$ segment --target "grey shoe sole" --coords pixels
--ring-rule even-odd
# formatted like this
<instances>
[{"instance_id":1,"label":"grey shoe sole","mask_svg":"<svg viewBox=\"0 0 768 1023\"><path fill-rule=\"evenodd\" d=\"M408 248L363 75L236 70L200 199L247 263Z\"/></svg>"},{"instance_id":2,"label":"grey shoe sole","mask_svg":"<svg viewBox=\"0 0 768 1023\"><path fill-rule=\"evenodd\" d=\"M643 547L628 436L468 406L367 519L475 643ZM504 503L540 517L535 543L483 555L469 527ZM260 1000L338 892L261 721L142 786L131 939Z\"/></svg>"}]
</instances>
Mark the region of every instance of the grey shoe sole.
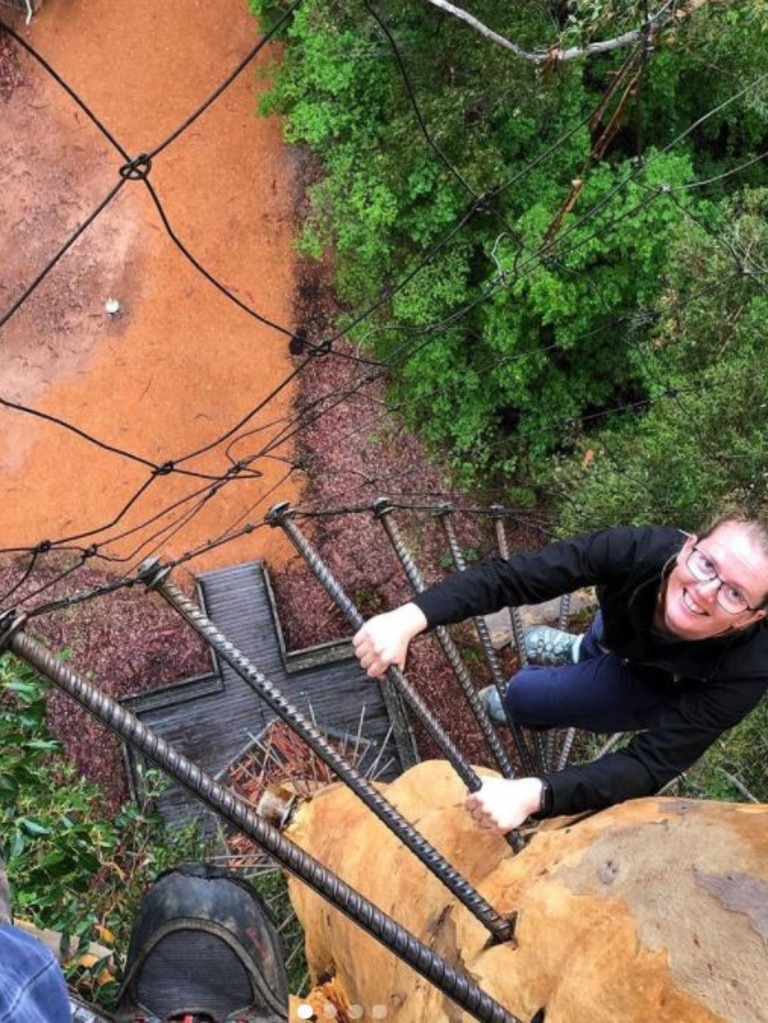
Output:
<instances>
[{"instance_id":1,"label":"grey shoe sole","mask_svg":"<svg viewBox=\"0 0 768 1023\"><path fill-rule=\"evenodd\" d=\"M575 663L574 651L582 636L547 626L539 626L528 631L524 637L524 648L530 662L536 665L551 667L556 667Z\"/></svg>"},{"instance_id":2,"label":"grey shoe sole","mask_svg":"<svg viewBox=\"0 0 768 1023\"><path fill-rule=\"evenodd\" d=\"M478 695L492 721L497 724L506 725L507 720L501 697L496 686L491 684L478 691Z\"/></svg>"}]
</instances>

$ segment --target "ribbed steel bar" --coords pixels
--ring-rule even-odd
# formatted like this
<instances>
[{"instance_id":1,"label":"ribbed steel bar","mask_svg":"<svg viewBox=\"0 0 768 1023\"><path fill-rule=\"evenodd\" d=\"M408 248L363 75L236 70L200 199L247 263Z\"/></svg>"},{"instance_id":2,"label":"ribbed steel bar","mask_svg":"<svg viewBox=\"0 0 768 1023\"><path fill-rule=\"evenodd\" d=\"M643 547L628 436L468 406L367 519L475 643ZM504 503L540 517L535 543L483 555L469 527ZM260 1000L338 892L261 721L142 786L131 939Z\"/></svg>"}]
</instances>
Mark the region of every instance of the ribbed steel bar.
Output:
<instances>
[{"instance_id":1,"label":"ribbed steel bar","mask_svg":"<svg viewBox=\"0 0 768 1023\"><path fill-rule=\"evenodd\" d=\"M557 770L563 770L567 765L575 739L576 732L575 728L571 727L567 731L561 748L557 765Z\"/></svg>"},{"instance_id":2,"label":"ribbed steel bar","mask_svg":"<svg viewBox=\"0 0 768 1023\"><path fill-rule=\"evenodd\" d=\"M563 594L560 599L559 606L559 610L557 624L557 628L564 631L567 628L570 611L571 601L571 594Z\"/></svg>"},{"instance_id":3,"label":"ribbed steel bar","mask_svg":"<svg viewBox=\"0 0 768 1023\"><path fill-rule=\"evenodd\" d=\"M160 595L256 693L272 710L298 734L307 745L361 800L485 927L500 942L508 941L512 933L511 925L470 884L396 809L374 786L368 779L347 762L310 721L281 694L280 690L263 675L168 577L168 570L155 561L142 566L140 576L146 585Z\"/></svg>"},{"instance_id":4,"label":"ribbed steel bar","mask_svg":"<svg viewBox=\"0 0 768 1023\"><path fill-rule=\"evenodd\" d=\"M558 770L563 770L567 764L575 739L575 728L568 728L565 733L559 755L555 761L553 749L548 744L548 765ZM571 597L570 593L561 596L558 620L558 629L566 630L570 611Z\"/></svg>"},{"instance_id":5,"label":"ribbed steel bar","mask_svg":"<svg viewBox=\"0 0 768 1023\"><path fill-rule=\"evenodd\" d=\"M538 764L534 760L519 726L508 713L507 719L511 729L519 736L519 748L525 751L524 767L528 773L533 774L544 769L545 765L541 740L539 735L535 734L533 740ZM518 607L508 608L513 639L518 656L520 666L524 667L528 660L524 644L524 630L521 615ZM508 559L510 555L503 518L500 514L494 514L494 522L499 553L502 558ZM492 514L495 508L491 508Z\"/></svg>"},{"instance_id":6,"label":"ribbed steel bar","mask_svg":"<svg viewBox=\"0 0 768 1023\"><path fill-rule=\"evenodd\" d=\"M553 728L547 732L546 737L544 757L545 765L548 770L562 769L558 767L564 749L566 749L565 758L567 760L573 740L572 736L569 743L568 732L562 729ZM571 598L571 594L563 594L560 599L558 610L557 628L564 631L567 629ZM556 754L556 744L561 737L562 743L560 754Z\"/></svg>"},{"instance_id":7,"label":"ribbed steel bar","mask_svg":"<svg viewBox=\"0 0 768 1023\"><path fill-rule=\"evenodd\" d=\"M480 989L471 979L457 971L422 942L255 813L250 806L191 762L119 704L54 657L38 643L20 631L22 623L18 618L10 627L0 627L0 651L7 649L28 663L217 814L255 842L284 868L298 878L414 969L481 1023L520 1023L519 1019Z\"/></svg>"},{"instance_id":8,"label":"ribbed steel bar","mask_svg":"<svg viewBox=\"0 0 768 1023\"><path fill-rule=\"evenodd\" d=\"M364 619L307 539L292 519L290 505L285 502L271 508L264 519L270 524L282 528L294 544L318 579L343 613L354 629L363 627ZM434 717L400 670L394 666L387 669L386 677L407 702L439 747L444 756L470 791L475 792L481 788L482 780L465 760L456 746ZM515 851L519 851L523 843L515 833L510 833L505 837Z\"/></svg>"},{"instance_id":9,"label":"ribbed steel bar","mask_svg":"<svg viewBox=\"0 0 768 1023\"><path fill-rule=\"evenodd\" d=\"M592 759L594 760L598 760L612 751L624 737L626 733L622 732L617 732L612 734Z\"/></svg>"},{"instance_id":10,"label":"ribbed steel bar","mask_svg":"<svg viewBox=\"0 0 768 1023\"><path fill-rule=\"evenodd\" d=\"M557 762L558 758L555 749L558 737L561 733L560 729L552 728L547 731L544 747L544 765L547 770L552 770L556 769Z\"/></svg>"},{"instance_id":11,"label":"ribbed steel bar","mask_svg":"<svg viewBox=\"0 0 768 1023\"><path fill-rule=\"evenodd\" d=\"M508 778L514 777L514 770L496 732L458 650L447 628L443 626L436 626L434 633L455 675L502 774ZM423 577L405 543L392 514L392 507L385 498L378 498L373 505L374 513L381 523L415 593L423 592L426 588Z\"/></svg>"},{"instance_id":12,"label":"ribbed steel bar","mask_svg":"<svg viewBox=\"0 0 768 1023\"><path fill-rule=\"evenodd\" d=\"M524 643L524 628L518 607L510 607L509 610L513 636L521 668L527 664L527 655ZM510 555L503 518L497 514L494 518L498 549L500 556L505 559L509 559Z\"/></svg>"},{"instance_id":13,"label":"ribbed steel bar","mask_svg":"<svg viewBox=\"0 0 768 1023\"><path fill-rule=\"evenodd\" d=\"M473 622L485 654L488 665L494 681L502 696L506 688L507 679L497 653L494 647L489 629L485 618L481 616L474 616ZM445 504L434 513L444 529L452 558L458 571L465 571L467 566L451 519L453 509L451 505Z\"/></svg>"}]
</instances>

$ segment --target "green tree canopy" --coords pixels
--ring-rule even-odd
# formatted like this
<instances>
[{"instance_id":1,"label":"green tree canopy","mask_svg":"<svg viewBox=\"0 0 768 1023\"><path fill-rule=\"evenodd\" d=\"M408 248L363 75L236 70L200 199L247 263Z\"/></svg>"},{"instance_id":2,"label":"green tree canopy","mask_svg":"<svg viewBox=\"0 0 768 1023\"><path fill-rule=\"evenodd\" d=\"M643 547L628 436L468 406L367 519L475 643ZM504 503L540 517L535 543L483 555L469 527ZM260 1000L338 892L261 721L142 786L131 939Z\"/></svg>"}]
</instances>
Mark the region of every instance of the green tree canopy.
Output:
<instances>
[{"instance_id":1,"label":"green tree canopy","mask_svg":"<svg viewBox=\"0 0 768 1023\"><path fill-rule=\"evenodd\" d=\"M571 60L525 60L432 3L395 0L384 8L342 0L323 5L306 0L286 30L286 49L263 108L284 114L288 140L311 147L321 166L300 246L306 255L330 257L338 293L351 339L389 366L393 397L408 422L441 451L465 481L487 479L489 472L540 479L550 457L566 455L577 438L596 432L617 409L645 409L658 392L656 369L642 353L657 341L658 322L667 302L681 236L717 230L739 189L767 187L768 4L750 2L693 4L676 10L659 8L654 33L647 31L646 6L638 3L546 4L532 0L500 6L485 0L472 4L472 16L530 55L629 37L629 45ZM267 17L285 5L252 0L253 11ZM630 429L618 415L614 430Z\"/></svg>"}]
</instances>

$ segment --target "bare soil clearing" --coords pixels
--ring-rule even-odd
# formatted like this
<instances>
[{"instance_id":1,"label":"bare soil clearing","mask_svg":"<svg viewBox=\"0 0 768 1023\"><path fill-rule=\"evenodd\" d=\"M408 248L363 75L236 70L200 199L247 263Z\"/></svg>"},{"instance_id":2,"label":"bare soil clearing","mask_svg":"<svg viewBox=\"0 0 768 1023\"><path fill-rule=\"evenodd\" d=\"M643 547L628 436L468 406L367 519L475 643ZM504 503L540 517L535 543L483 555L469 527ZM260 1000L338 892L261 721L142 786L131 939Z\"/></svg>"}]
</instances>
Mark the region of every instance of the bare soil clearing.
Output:
<instances>
[{"instance_id":1,"label":"bare soil clearing","mask_svg":"<svg viewBox=\"0 0 768 1023\"><path fill-rule=\"evenodd\" d=\"M159 465L176 460L220 437L284 381L296 366L288 351L288 338L240 310L197 273L172 242L142 181L128 181L101 215L96 218L1 330L0 397L61 419L105 443ZM128 7L106 0L46 0L29 27L19 18L12 25L69 84L132 157L156 147L198 107L251 49L260 33L243 0L221 0L215 7L193 0L164 5L137 0ZM153 159L150 178L173 230L201 263L244 302L291 331L294 288L292 158L281 142L279 122L256 116L257 67L270 57L263 52L194 124ZM140 555L139 543L197 505L190 495L206 487L206 481L174 474L153 477L147 466L99 448L58 425L4 407L0 411L0 548L29 548L42 541L89 534L76 544L104 543L108 554L131 560ZM37 62L17 47L0 78L2 208L0 212L0 315L10 308L69 237L120 180L121 156L60 86ZM282 448L253 464L262 475L233 481L213 495L176 534L161 537L163 555L173 558L242 523L260 519L273 500L298 497ZM218 477L236 460L256 454L290 410L294 392L289 385L247 425L256 432L229 451L221 444L185 467ZM195 570L266 555L275 568L291 557L286 541L269 529L196 557ZM185 503L138 534L117 538L187 498ZM119 315L104 312L109 297L120 301ZM124 515L120 513L142 485L150 484Z\"/></svg>"}]
</instances>

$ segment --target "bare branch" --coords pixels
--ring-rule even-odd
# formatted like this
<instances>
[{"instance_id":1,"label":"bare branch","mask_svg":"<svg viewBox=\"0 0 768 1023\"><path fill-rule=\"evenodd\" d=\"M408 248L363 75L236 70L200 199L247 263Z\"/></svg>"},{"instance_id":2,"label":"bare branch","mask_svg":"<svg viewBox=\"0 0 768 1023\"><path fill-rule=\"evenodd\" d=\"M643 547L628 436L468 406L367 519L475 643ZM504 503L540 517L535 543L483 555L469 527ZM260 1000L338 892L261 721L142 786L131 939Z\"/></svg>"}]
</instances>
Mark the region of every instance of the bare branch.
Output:
<instances>
[{"instance_id":1,"label":"bare branch","mask_svg":"<svg viewBox=\"0 0 768 1023\"><path fill-rule=\"evenodd\" d=\"M625 33L612 39L588 44L583 47L572 47L565 49L554 47L545 52L530 52L495 32L468 12L445 0L426 0L432 5L462 20L480 34L519 57L538 66L552 61L561 62L577 59L626 47L639 41L645 33L669 16L676 0L667 0L658 11L647 19L642 27ZM689 14L709 0L691 0L684 10ZM680 20L680 10L676 20Z\"/></svg>"},{"instance_id":2,"label":"bare branch","mask_svg":"<svg viewBox=\"0 0 768 1023\"><path fill-rule=\"evenodd\" d=\"M717 767L717 770L727 778L745 798L748 801L754 803L758 803L759 801L750 791L743 782L723 767Z\"/></svg>"},{"instance_id":3,"label":"bare branch","mask_svg":"<svg viewBox=\"0 0 768 1023\"><path fill-rule=\"evenodd\" d=\"M549 59L550 54L535 54L527 52L517 45L494 32L469 13L444 0L426 0L431 4L463 20L482 35L501 46L509 50L519 57L537 64L542 63Z\"/></svg>"}]
</instances>

